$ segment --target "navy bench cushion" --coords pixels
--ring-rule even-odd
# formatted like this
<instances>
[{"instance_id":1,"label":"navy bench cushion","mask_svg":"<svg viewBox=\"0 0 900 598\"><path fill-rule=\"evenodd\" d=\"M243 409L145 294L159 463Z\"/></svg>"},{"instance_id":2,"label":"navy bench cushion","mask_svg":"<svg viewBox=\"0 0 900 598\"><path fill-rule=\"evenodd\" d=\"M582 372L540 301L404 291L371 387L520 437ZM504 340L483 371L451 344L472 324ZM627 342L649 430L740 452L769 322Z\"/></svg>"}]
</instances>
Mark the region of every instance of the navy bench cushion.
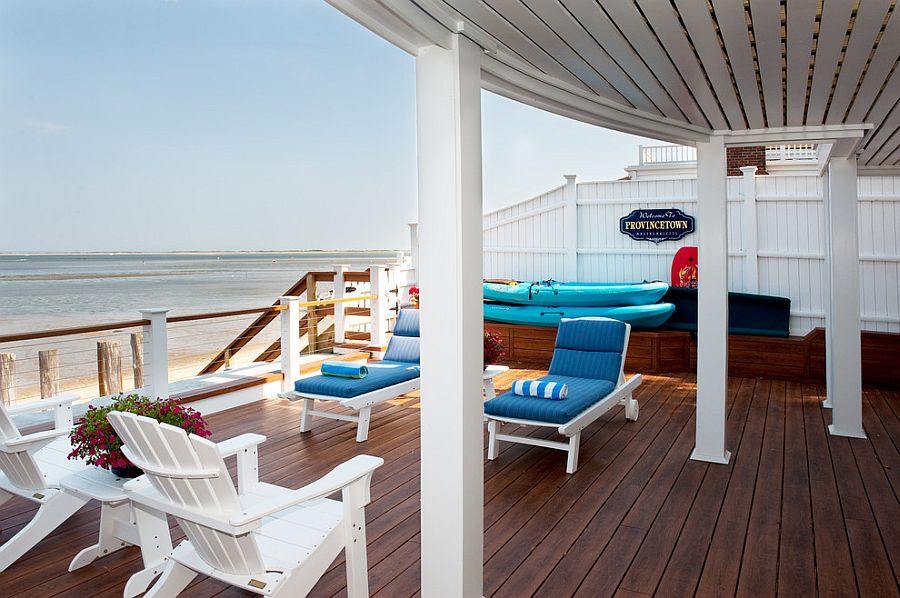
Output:
<instances>
[{"instance_id":1,"label":"navy bench cushion","mask_svg":"<svg viewBox=\"0 0 900 598\"><path fill-rule=\"evenodd\" d=\"M414 379L420 376L420 365L410 363L385 360L367 363L368 375L361 379L352 379L330 376L318 375L295 381L295 391L305 394L314 394L332 396L342 398L352 398L360 395Z\"/></svg>"},{"instance_id":2,"label":"navy bench cushion","mask_svg":"<svg viewBox=\"0 0 900 598\"><path fill-rule=\"evenodd\" d=\"M568 422L610 393L616 386L609 380L551 375L538 378L542 381L550 381L569 385L566 399L558 400L520 396L508 392L484 403L484 412L489 415L561 424Z\"/></svg>"}]
</instances>

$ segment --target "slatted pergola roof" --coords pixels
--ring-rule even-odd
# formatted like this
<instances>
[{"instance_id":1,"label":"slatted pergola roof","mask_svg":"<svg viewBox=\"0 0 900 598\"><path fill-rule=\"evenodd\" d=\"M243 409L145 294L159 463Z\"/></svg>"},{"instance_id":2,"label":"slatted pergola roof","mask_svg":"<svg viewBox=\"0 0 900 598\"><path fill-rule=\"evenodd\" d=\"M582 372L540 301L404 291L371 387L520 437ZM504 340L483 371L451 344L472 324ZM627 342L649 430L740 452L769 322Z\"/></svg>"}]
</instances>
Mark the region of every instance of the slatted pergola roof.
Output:
<instances>
[{"instance_id":1,"label":"slatted pergola roof","mask_svg":"<svg viewBox=\"0 0 900 598\"><path fill-rule=\"evenodd\" d=\"M788 128L872 124L856 149L860 167L900 167L900 16L896 0L370 0L367 11L396 18L397 28L410 27L427 36L419 16L427 14L436 26L464 33L489 51L484 64L484 88L581 120L682 143L708 131L777 130ZM653 124L639 127L608 121L608 108L645 117ZM332 3L359 19L359 2L337 0Z\"/></svg>"}]
</instances>

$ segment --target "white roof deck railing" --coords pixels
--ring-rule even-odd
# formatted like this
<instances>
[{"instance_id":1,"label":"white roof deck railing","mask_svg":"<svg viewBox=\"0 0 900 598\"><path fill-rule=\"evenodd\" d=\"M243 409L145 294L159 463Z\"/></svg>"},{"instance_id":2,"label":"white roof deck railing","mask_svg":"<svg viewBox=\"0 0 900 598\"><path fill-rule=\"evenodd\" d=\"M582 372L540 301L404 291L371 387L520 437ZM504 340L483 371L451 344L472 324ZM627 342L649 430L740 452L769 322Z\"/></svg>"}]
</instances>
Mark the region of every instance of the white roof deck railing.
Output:
<instances>
[{"instance_id":1,"label":"white roof deck railing","mask_svg":"<svg viewBox=\"0 0 900 598\"><path fill-rule=\"evenodd\" d=\"M641 145L639 149L639 166L658 165L691 164L696 163L696 148L690 146L676 145L655 145L651 146ZM787 163L814 162L818 160L817 151L815 145L810 143L797 143L766 146L766 162L783 162Z\"/></svg>"},{"instance_id":2,"label":"white roof deck railing","mask_svg":"<svg viewBox=\"0 0 900 598\"><path fill-rule=\"evenodd\" d=\"M696 148L691 146L677 145L657 145L651 146L639 145L639 165L694 163L696 162Z\"/></svg>"}]
</instances>

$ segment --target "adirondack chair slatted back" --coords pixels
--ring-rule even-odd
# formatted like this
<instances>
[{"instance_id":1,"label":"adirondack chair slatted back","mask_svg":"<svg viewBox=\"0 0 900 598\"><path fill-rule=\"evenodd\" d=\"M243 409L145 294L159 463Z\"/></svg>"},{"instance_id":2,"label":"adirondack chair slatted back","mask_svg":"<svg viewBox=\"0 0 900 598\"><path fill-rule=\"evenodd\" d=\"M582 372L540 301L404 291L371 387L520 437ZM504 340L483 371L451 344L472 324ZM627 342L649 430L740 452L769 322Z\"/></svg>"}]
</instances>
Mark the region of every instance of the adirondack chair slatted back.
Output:
<instances>
[{"instance_id":1,"label":"adirondack chair slatted back","mask_svg":"<svg viewBox=\"0 0 900 598\"><path fill-rule=\"evenodd\" d=\"M123 451L133 463L144 470L147 477L158 492L174 505L197 515L199 519L212 518L225 521L240 510L240 501L231 477L215 443L195 435L189 435L182 429L131 413L112 412L107 417L124 442ZM265 569L259 549L252 534L235 535L217 530L189 517L176 516L177 521L200 556L211 566L222 571L239 575L264 573Z\"/></svg>"},{"instance_id":2,"label":"adirondack chair slatted back","mask_svg":"<svg viewBox=\"0 0 900 598\"><path fill-rule=\"evenodd\" d=\"M46 489L46 483L38 465L31 454L26 450L9 453L0 451L0 469L6 476L11 483L22 490L35 491ZM5 407L0 403L0 444L13 439L20 437L20 432Z\"/></svg>"}]
</instances>

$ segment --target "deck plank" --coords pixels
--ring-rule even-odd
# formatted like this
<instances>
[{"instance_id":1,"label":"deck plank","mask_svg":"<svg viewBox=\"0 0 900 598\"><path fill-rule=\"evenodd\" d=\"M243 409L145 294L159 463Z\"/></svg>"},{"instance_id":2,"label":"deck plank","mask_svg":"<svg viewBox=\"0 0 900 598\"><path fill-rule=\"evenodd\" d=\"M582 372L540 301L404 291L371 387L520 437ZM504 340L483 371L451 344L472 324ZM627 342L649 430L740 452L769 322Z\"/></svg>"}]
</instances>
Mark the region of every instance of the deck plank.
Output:
<instances>
[{"instance_id":1,"label":"deck plank","mask_svg":"<svg viewBox=\"0 0 900 598\"><path fill-rule=\"evenodd\" d=\"M825 429L831 414L819 405L821 388L745 377L729 379L727 442L734 455L727 467L692 461L695 383L691 376L648 376L636 396L641 402L641 418L628 423L618 407L584 431L579 472L565 475L563 454L537 447L505 444L498 460L485 463L485 596L625 596L711 594L900 596L900 503L897 496L900 471L900 392L866 388L863 414L868 440L831 437ZM268 435L259 453L262 480L298 488L355 454L377 454L387 461L373 476L372 503L366 508L371 595L388 598L420 595L419 396L414 394L375 408L369 441L358 445L353 424L316 418L311 432L300 435L298 405L275 399L209 416L217 441L250 430ZM120 597L125 579L140 568L139 550L129 547L71 574L65 569L74 554L96 538L99 509L90 504L0 576L0 596ZM13 500L0 506L0 542L28 523L34 509L25 501ZM338 557L310 596L346 596L343 559ZM195 598L229 598L248 595L211 579L197 578L185 594ZM531 377L531 372L518 370L498 379L498 390L515 377ZM553 429L536 429L531 434L549 438ZM174 541L183 537L178 527L170 520Z\"/></svg>"}]
</instances>

